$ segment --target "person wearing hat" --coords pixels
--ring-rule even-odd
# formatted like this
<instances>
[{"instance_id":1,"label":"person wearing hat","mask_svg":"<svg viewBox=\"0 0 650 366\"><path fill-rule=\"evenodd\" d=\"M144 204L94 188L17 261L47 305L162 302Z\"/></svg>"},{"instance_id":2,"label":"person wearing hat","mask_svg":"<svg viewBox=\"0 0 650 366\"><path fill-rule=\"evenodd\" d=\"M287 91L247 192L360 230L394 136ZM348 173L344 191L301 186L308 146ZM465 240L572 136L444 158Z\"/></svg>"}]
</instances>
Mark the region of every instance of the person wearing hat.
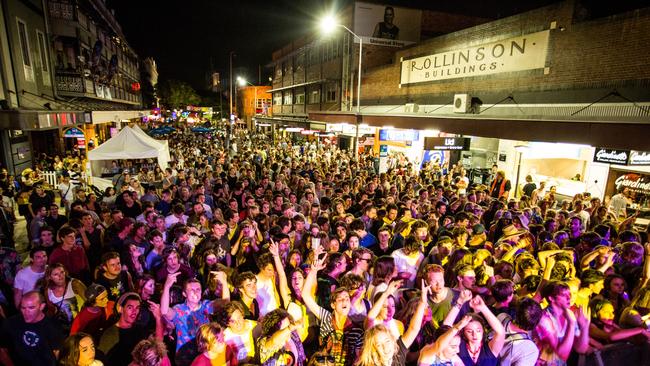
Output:
<instances>
[{"instance_id":1,"label":"person wearing hat","mask_svg":"<svg viewBox=\"0 0 650 366\"><path fill-rule=\"evenodd\" d=\"M487 242L487 234L484 225L480 224L477 224L472 227L472 235L470 239L468 244L470 247L470 249L484 247Z\"/></svg>"},{"instance_id":2,"label":"person wearing hat","mask_svg":"<svg viewBox=\"0 0 650 366\"><path fill-rule=\"evenodd\" d=\"M107 308L108 302L108 293L104 286L94 283L86 288L85 293L86 300L82 309L73 320L70 333L72 335L81 332L92 335L94 340L98 342L101 334L110 324L110 318L113 310Z\"/></svg>"},{"instance_id":3,"label":"person wearing hat","mask_svg":"<svg viewBox=\"0 0 650 366\"><path fill-rule=\"evenodd\" d=\"M518 228L513 224L506 226L503 228L501 237L499 238L497 242L509 241L513 242L517 242L519 238L519 237L528 232L527 230L522 228Z\"/></svg>"}]
</instances>

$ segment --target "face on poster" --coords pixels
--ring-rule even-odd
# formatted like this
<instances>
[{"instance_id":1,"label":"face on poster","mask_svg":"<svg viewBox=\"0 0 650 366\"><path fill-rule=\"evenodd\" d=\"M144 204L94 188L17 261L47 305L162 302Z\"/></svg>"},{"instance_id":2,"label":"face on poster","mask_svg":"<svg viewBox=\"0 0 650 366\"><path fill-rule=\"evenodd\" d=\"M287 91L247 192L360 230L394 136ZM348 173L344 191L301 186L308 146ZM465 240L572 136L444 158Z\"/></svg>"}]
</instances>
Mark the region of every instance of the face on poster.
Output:
<instances>
[{"instance_id":1,"label":"face on poster","mask_svg":"<svg viewBox=\"0 0 650 366\"><path fill-rule=\"evenodd\" d=\"M422 11L411 9L386 5L357 2L355 7L354 22L354 32L363 38L364 44L369 44L393 47L400 47L420 41L420 34Z\"/></svg>"}]
</instances>

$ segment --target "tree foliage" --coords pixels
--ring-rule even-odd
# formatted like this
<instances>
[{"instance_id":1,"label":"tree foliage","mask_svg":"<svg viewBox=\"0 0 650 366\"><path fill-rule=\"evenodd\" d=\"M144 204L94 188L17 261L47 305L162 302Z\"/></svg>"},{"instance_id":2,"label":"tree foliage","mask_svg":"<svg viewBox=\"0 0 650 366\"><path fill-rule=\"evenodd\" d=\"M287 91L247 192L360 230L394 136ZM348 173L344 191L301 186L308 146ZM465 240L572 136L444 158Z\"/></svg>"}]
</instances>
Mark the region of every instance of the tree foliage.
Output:
<instances>
[{"instance_id":1,"label":"tree foliage","mask_svg":"<svg viewBox=\"0 0 650 366\"><path fill-rule=\"evenodd\" d=\"M159 93L162 103L168 108L184 108L189 105L199 105L201 101L201 97L197 93L188 83L181 81L171 79L161 82L159 85Z\"/></svg>"}]
</instances>

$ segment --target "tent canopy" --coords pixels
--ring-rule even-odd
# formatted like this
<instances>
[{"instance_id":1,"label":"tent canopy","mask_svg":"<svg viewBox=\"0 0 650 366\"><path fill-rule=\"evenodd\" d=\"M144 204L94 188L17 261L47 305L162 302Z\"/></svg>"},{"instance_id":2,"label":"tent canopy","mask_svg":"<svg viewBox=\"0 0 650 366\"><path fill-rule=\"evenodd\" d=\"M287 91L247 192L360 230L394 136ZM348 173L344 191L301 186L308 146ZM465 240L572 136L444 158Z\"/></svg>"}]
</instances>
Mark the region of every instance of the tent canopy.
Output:
<instances>
[{"instance_id":1,"label":"tent canopy","mask_svg":"<svg viewBox=\"0 0 650 366\"><path fill-rule=\"evenodd\" d=\"M142 131L139 127L131 128L126 126L115 136L88 153L88 157L90 161L99 160L136 159L149 158L157 158L159 164L162 169L166 168L170 159L169 149L167 141L159 141L152 138Z\"/></svg>"}]
</instances>

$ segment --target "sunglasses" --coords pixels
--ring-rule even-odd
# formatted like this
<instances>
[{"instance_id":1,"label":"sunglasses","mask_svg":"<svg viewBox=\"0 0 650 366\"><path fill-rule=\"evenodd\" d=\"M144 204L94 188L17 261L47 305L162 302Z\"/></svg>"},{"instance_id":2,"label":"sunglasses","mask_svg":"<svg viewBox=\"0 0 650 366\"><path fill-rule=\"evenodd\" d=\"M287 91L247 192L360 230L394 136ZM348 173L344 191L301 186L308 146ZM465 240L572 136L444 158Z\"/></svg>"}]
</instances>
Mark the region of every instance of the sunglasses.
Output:
<instances>
[{"instance_id":1,"label":"sunglasses","mask_svg":"<svg viewBox=\"0 0 650 366\"><path fill-rule=\"evenodd\" d=\"M318 355L316 357L315 355L315 360L320 363L324 363L326 362L333 363L335 362L335 358L334 356L330 356Z\"/></svg>"}]
</instances>

